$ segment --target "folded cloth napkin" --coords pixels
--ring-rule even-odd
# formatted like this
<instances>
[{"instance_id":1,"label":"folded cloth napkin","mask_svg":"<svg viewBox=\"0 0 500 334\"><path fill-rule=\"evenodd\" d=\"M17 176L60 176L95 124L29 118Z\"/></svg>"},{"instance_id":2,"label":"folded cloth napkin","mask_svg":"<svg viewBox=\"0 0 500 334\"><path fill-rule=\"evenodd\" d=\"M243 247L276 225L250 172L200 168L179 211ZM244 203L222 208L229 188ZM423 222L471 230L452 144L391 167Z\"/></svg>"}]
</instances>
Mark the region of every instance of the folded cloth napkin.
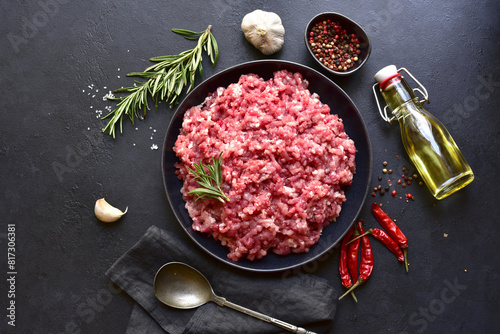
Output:
<instances>
[{"instance_id":1,"label":"folded cloth napkin","mask_svg":"<svg viewBox=\"0 0 500 334\"><path fill-rule=\"evenodd\" d=\"M325 279L310 274L294 275L285 275L281 273L253 273L231 267L200 251L175 234L152 226L135 245L115 262L107 272L108 277L133 299L137 304L133 309L126 334L149 334L166 332L171 334L192 333L208 334L239 333L283 333L284 331L278 327L225 307L221 307L211 302L192 310L178 310L162 304L155 296L153 289L153 283L156 272L163 264L174 261L186 263L197 269L208 278L216 294L232 302L297 326L319 333L327 333L333 322L336 310L337 292Z\"/></svg>"}]
</instances>

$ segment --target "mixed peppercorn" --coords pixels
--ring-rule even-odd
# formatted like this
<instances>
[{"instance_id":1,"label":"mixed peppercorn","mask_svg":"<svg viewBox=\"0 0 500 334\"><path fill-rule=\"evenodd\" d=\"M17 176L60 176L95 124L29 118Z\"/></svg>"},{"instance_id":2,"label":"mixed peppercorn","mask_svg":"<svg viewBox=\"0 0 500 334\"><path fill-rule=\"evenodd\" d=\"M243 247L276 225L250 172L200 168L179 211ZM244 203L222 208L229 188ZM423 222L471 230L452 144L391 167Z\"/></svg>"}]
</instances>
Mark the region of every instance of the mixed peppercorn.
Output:
<instances>
[{"instance_id":1,"label":"mixed peppercorn","mask_svg":"<svg viewBox=\"0 0 500 334\"><path fill-rule=\"evenodd\" d=\"M386 175L386 174L390 175L387 181L387 185L383 186L380 184L373 188L373 192L371 194L372 197L380 196L384 196L385 194L390 192L391 195L396 198L398 194L396 189L390 189L393 185L394 177L392 174L394 173L393 169L388 169L386 168L388 164L385 160L383 164L382 174ZM402 167L403 174L401 176L397 181L397 185L402 187L404 189L411 185L414 182L418 182L418 186L423 186L423 182L418 180L418 174L409 172L406 167ZM415 198L412 194L407 192L404 197L399 197L400 199L404 198L408 201L411 200L415 200ZM378 181L382 181L383 177L378 175Z\"/></svg>"},{"instance_id":2,"label":"mixed peppercorn","mask_svg":"<svg viewBox=\"0 0 500 334\"><path fill-rule=\"evenodd\" d=\"M328 68L334 71L346 71L353 67L358 62L361 51L358 36L354 33L349 33L337 22L332 22L330 19L316 23L309 32L308 43L313 53L318 60Z\"/></svg>"},{"instance_id":3,"label":"mixed peppercorn","mask_svg":"<svg viewBox=\"0 0 500 334\"><path fill-rule=\"evenodd\" d=\"M382 210L378 204L372 203L372 212L377 220L386 231L376 228L371 228L365 232L363 225L364 221L360 221L350 229L342 241L339 262L339 269L342 283L348 290L338 299L340 300L348 294L351 294L356 302L358 302L353 292L357 287L367 281L371 275L374 267L373 252L368 236L371 235L381 242L397 257L398 261L405 263L406 272L408 270L407 253L408 243L407 239L401 230L389 216ZM358 275L358 256L361 249L361 252ZM357 281L353 284L353 278L357 277Z\"/></svg>"}]
</instances>

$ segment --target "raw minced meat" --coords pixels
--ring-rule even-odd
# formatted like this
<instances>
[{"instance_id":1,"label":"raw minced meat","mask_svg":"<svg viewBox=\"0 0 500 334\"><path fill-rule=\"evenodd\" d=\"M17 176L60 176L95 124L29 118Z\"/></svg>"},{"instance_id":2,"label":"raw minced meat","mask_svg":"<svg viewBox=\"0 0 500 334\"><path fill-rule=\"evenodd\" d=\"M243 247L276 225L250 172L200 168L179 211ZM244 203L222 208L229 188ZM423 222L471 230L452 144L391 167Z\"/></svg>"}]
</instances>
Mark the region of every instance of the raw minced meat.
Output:
<instances>
[{"instance_id":1,"label":"raw minced meat","mask_svg":"<svg viewBox=\"0 0 500 334\"><path fill-rule=\"evenodd\" d=\"M331 114L329 106L322 103L318 95L309 93L307 82L300 73L293 73L284 70L275 72L272 79L265 80L254 74L242 75L238 82L218 89L207 97L202 105L191 108L185 112L182 128L175 144L174 150L181 162L176 164L178 177L183 181L182 194L193 223L193 230L210 234L229 249L228 257L235 262L244 256L250 260L263 258L270 250L281 255L306 252L319 240L322 230L338 217L345 198L343 187L351 184L355 167L355 145L345 132L343 122L337 115ZM207 165L221 153L222 157L223 190L231 201L222 203L216 200L198 200L187 192L200 187L188 169L201 160Z\"/></svg>"}]
</instances>

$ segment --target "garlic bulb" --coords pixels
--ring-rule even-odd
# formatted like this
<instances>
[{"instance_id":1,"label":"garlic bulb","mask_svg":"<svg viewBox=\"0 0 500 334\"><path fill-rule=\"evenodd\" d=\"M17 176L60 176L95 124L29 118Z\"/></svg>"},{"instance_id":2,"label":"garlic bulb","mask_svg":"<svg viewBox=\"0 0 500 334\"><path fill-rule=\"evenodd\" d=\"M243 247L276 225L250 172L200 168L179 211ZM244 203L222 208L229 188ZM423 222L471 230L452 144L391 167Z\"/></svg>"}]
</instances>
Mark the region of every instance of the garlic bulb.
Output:
<instances>
[{"instance_id":1,"label":"garlic bulb","mask_svg":"<svg viewBox=\"0 0 500 334\"><path fill-rule=\"evenodd\" d=\"M104 198L97 200L95 206L94 211L96 216L99 220L103 222L108 223L114 222L121 218L127 211L128 207L125 209L125 213L107 203Z\"/></svg>"},{"instance_id":2,"label":"garlic bulb","mask_svg":"<svg viewBox=\"0 0 500 334\"><path fill-rule=\"evenodd\" d=\"M270 55L280 50L284 43L284 37L285 31L280 18L276 13L263 11L259 9L245 15L241 24L241 28L247 40L265 55Z\"/></svg>"}]
</instances>

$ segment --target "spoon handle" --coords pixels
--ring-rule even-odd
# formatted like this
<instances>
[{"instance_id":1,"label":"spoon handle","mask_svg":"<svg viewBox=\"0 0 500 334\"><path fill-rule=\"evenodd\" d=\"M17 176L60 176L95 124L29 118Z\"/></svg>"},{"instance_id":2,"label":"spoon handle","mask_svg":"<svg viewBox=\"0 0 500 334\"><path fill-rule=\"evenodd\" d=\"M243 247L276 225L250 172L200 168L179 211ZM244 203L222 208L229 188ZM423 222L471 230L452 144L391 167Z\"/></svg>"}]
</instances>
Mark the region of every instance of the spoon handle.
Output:
<instances>
[{"instance_id":1,"label":"spoon handle","mask_svg":"<svg viewBox=\"0 0 500 334\"><path fill-rule=\"evenodd\" d=\"M281 328L289 331L293 333L302 334L317 334L307 330L303 328L299 327L293 325L277 319L271 317L244 307L231 302L222 297L214 296L213 301L220 306L225 306L233 309L261 320L272 324Z\"/></svg>"}]
</instances>

